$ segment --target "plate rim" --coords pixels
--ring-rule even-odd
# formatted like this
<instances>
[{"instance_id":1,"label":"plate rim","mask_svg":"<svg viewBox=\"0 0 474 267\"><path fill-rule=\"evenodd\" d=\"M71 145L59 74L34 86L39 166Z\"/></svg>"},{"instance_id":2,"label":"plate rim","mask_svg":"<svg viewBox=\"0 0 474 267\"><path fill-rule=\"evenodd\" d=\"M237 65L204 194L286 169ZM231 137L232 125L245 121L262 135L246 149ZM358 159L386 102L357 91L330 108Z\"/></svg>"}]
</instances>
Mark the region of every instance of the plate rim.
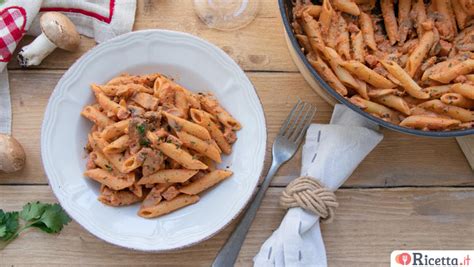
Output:
<instances>
[{"instance_id":1,"label":"plate rim","mask_svg":"<svg viewBox=\"0 0 474 267\"><path fill-rule=\"evenodd\" d=\"M43 168L51 188L57 200L68 214L82 227L95 237L108 243L117 246L137 251L150 252L164 252L180 250L197 244L209 239L221 232L229 225L245 210L249 203L253 198L260 182L263 173L265 169L266 150L268 142L268 133L266 115L264 111L263 104L254 84L249 78L243 69L226 53L216 45L206 40L194 35L184 32L161 29L149 29L145 30L134 31L117 36L93 47L76 60L59 79L49 98L44 113L44 117L41 126L40 151ZM133 35L148 34L167 34L184 38L188 38L200 43L209 48L224 60L233 68L242 74L242 78L246 80L253 89L253 93L258 101L256 108L260 111L256 114L262 122L262 147L261 162L257 168L258 169L255 181L252 186L253 188L241 207L237 210L231 218L218 229L209 234L183 245L176 245L165 248L153 248L146 245L141 247L120 243L120 240L113 240L95 231L97 229L91 224L83 223L82 219L76 219L84 216L75 213L69 205L68 201L62 198L63 197L59 187L51 177L57 176L52 169L48 167L49 161L47 154L48 149L45 144L48 139L45 133L47 131L49 122L54 120L51 114L53 106L57 106L58 101L62 95L59 86L63 86L66 77L70 75L82 62L98 50L112 43L123 41Z\"/></svg>"}]
</instances>

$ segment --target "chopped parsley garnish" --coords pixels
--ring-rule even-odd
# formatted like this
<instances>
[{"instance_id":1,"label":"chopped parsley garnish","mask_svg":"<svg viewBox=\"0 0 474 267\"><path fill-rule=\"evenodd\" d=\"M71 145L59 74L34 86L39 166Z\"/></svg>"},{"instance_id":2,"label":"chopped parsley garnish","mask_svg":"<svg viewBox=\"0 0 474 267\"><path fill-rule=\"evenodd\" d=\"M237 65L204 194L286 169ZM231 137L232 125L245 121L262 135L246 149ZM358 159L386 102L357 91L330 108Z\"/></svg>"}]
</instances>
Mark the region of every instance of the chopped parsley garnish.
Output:
<instances>
[{"instance_id":1,"label":"chopped parsley garnish","mask_svg":"<svg viewBox=\"0 0 474 267\"><path fill-rule=\"evenodd\" d=\"M144 125L142 124L138 125L137 124L136 128L139 134L143 135L145 134L145 130L146 130Z\"/></svg>"},{"instance_id":2,"label":"chopped parsley garnish","mask_svg":"<svg viewBox=\"0 0 474 267\"><path fill-rule=\"evenodd\" d=\"M105 166L106 168L109 172L113 171L113 169L110 165L106 164Z\"/></svg>"},{"instance_id":3,"label":"chopped parsley garnish","mask_svg":"<svg viewBox=\"0 0 474 267\"><path fill-rule=\"evenodd\" d=\"M148 147L150 146L150 141L148 139L144 138L142 140L141 138L139 142L140 144L140 145Z\"/></svg>"}]
</instances>

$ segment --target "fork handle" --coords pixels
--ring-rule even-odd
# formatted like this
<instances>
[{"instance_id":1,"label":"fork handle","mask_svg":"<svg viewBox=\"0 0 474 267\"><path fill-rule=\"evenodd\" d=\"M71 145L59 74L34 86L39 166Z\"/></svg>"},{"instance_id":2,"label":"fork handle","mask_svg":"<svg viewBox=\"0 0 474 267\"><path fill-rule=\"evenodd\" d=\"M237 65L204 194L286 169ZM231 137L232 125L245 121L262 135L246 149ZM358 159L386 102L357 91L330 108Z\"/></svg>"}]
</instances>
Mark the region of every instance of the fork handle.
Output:
<instances>
[{"instance_id":1,"label":"fork handle","mask_svg":"<svg viewBox=\"0 0 474 267\"><path fill-rule=\"evenodd\" d=\"M238 256L243 243L246 237L246 235L256 215L258 209L268 188L273 177L281 165L273 161L270 169L268 173L253 200L247 210L244 214L239 223L225 244L219 252L212 265L214 267L224 267L233 266Z\"/></svg>"}]
</instances>

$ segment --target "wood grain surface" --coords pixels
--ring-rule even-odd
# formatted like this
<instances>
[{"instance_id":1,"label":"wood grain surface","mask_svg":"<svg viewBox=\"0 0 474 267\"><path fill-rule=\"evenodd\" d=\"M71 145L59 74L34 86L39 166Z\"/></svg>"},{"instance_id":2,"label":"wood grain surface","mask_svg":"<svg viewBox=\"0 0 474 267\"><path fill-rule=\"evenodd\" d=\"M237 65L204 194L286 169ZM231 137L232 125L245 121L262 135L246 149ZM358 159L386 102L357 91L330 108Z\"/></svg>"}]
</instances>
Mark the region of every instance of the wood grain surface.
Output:
<instances>
[{"instance_id":1,"label":"wood grain surface","mask_svg":"<svg viewBox=\"0 0 474 267\"><path fill-rule=\"evenodd\" d=\"M474 242L474 174L454 138L440 139L416 137L382 129L384 140L370 153L337 194L340 203L334 223L322 226L330 266L387 266L391 251L397 249L473 249ZM192 0L138 0L134 30L155 29L167 29L188 32L216 44L232 57L245 71L255 86L264 108L268 131L266 167L270 164L271 144L279 127L298 97L317 106L316 123L328 123L333 109L310 88L298 71L288 52L276 0L261 0L259 17L248 26L238 31L224 32L208 29L193 12ZM82 55L95 46L95 41L82 36L80 50L73 53L56 50L39 66L26 70L20 69L15 60L8 65L13 107L13 135L23 144L27 154L26 169L14 174L0 174L0 208L7 210L18 209L28 201L38 200L56 202L43 171L40 154L40 139L42 119L50 94L65 71ZM0 253L0 266L65 265L100 265L119 266L142 265L179 266L209 266L233 228L233 224L211 239L192 247L163 254L146 253L123 249L101 241L73 221L60 235L48 235L33 230L22 236ZM278 205L278 198L285 185L299 174L301 159L300 154L280 169L267 194L238 259L237 266L250 266L263 241L277 228L284 214ZM18 47L30 43L32 38L27 36Z\"/></svg>"},{"instance_id":2,"label":"wood grain surface","mask_svg":"<svg viewBox=\"0 0 474 267\"><path fill-rule=\"evenodd\" d=\"M283 36L283 27L276 0L259 0L261 4L258 17L248 26L237 31L222 32L207 28L195 14L191 0L138 0L134 30L157 29L166 29L187 32L209 41L220 47L232 57L244 70L255 71L298 71L290 57ZM84 53L95 46L95 42L83 36L79 50L73 53L57 50L42 62L40 66L34 67L41 69L66 69ZM31 42L32 38L28 36L19 44L19 48ZM9 69L16 69L20 67L14 59L9 65Z\"/></svg>"},{"instance_id":3,"label":"wood grain surface","mask_svg":"<svg viewBox=\"0 0 474 267\"><path fill-rule=\"evenodd\" d=\"M405 188L403 189L342 189L337 192L337 197L340 204L335 221L331 224L322 224L322 230L330 266L387 266L391 251L398 249L468 249L474 246L472 221L474 220L474 190L470 188ZM47 235L34 230L29 231L9 245L4 251L0 251L0 264L7 263L14 265L106 265L201 266L209 266L216 254L235 225L233 224L211 239L184 250L165 253L144 253L116 247L97 239L74 222L57 235ZM240 253L237 266L251 266L253 258L266 238L277 228L284 214L278 203L282 188L270 188L266 196ZM55 199L48 186L1 186L0 191L0 206L8 210L21 208L23 202L37 200L53 202Z\"/></svg>"}]
</instances>

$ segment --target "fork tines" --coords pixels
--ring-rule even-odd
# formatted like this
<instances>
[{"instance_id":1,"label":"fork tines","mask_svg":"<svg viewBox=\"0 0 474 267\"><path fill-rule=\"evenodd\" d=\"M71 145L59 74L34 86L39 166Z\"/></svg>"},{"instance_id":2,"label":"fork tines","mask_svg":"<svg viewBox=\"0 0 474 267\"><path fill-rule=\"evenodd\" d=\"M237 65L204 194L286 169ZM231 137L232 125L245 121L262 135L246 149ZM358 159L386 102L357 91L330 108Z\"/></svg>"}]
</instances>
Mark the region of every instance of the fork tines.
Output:
<instances>
[{"instance_id":1,"label":"fork tines","mask_svg":"<svg viewBox=\"0 0 474 267\"><path fill-rule=\"evenodd\" d=\"M285 122L280 130L279 135L284 137L291 141L296 143L300 142L311 123L314 116L316 112L316 108L310 104L304 102L299 99L295 106L292 109Z\"/></svg>"}]
</instances>

